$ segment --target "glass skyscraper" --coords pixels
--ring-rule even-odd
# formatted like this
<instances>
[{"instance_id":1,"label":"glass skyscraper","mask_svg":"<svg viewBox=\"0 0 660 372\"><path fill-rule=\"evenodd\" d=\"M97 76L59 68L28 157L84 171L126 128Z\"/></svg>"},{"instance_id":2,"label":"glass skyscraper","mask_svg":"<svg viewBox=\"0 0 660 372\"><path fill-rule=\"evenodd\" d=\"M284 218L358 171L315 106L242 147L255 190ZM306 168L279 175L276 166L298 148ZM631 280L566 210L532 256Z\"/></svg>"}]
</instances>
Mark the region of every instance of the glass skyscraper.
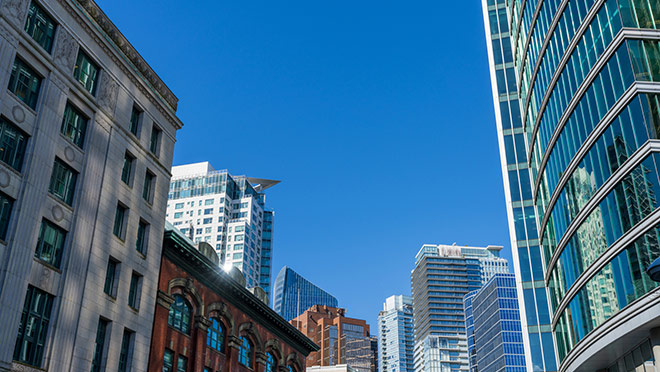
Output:
<instances>
[{"instance_id":1,"label":"glass skyscraper","mask_svg":"<svg viewBox=\"0 0 660 372\"><path fill-rule=\"evenodd\" d=\"M521 312L528 370L533 371L556 371L557 367L547 294L544 282L543 265L531 185L525 134L522 122L520 107L521 98L516 83L514 56L511 40L510 19L506 0L482 0L493 95L495 107L497 128L505 190L505 195L513 259L513 265L518 285L518 297L521 301ZM539 2L531 0L527 3Z\"/></svg>"},{"instance_id":2,"label":"glass skyscraper","mask_svg":"<svg viewBox=\"0 0 660 372\"><path fill-rule=\"evenodd\" d=\"M509 45L507 49L513 58L505 74L499 73L493 46L489 47L492 78L497 87L502 76L508 83L511 75L516 83L525 143L523 161L529 170L530 195L538 217L537 227L543 254L543 283L549 290L550 325L555 337L560 370L617 371L650 368L660 356L660 349L653 357L650 345L660 345L660 291L644 271L660 253L660 216L658 194L660 187L660 95L660 4L656 1L628 0L575 0L571 1L509 0L507 25ZM484 11L501 8L495 0L485 0ZM501 133L500 144L503 160L508 154ZM497 100L495 107L499 119L503 113ZM515 227L515 216L511 215L510 226ZM508 190L515 188L504 177ZM492 29L492 21L487 19L487 29ZM530 312L525 298L525 311ZM525 290L524 278L520 284Z\"/></svg>"},{"instance_id":3,"label":"glass skyscraper","mask_svg":"<svg viewBox=\"0 0 660 372\"><path fill-rule=\"evenodd\" d=\"M500 274L493 275L481 289L468 293L463 300L466 313L466 327L468 338L468 353L470 357L470 372L526 372L526 366L515 276L511 274Z\"/></svg>"},{"instance_id":4,"label":"glass skyscraper","mask_svg":"<svg viewBox=\"0 0 660 372\"><path fill-rule=\"evenodd\" d=\"M413 350L414 344L412 298L409 296L398 295L388 297L383 306L383 310L379 313L378 320L378 328L379 332L378 343L378 360L379 372L414 372Z\"/></svg>"},{"instance_id":5,"label":"glass skyscraper","mask_svg":"<svg viewBox=\"0 0 660 372\"><path fill-rule=\"evenodd\" d=\"M336 298L312 283L287 266L284 266L278 274L275 280L273 288L273 309L286 320L290 321L295 318L314 305L324 305L336 308L338 307L338 302Z\"/></svg>"},{"instance_id":6,"label":"glass skyscraper","mask_svg":"<svg viewBox=\"0 0 660 372\"><path fill-rule=\"evenodd\" d=\"M463 298L467 293L478 289L496 272L508 272L508 262L499 256L501 246L477 247L468 247L441 245L423 245L415 259L415 267L411 274L411 281L413 305L414 343L414 367L416 372L451 372L468 370L467 341L464 318Z\"/></svg>"}]
</instances>

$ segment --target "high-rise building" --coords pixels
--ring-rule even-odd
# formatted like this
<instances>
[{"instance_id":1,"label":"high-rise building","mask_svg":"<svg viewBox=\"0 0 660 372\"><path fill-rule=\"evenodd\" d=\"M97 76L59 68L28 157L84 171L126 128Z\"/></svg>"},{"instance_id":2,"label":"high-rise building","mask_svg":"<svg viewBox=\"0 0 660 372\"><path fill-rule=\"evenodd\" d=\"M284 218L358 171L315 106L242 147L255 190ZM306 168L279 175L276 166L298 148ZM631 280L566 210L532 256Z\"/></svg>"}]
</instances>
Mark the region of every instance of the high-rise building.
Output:
<instances>
[{"instance_id":1,"label":"high-rise building","mask_svg":"<svg viewBox=\"0 0 660 372\"><path fill-rule=\"evenodd\" d=\"M196 243L205 242L214 247L221 259L221 265L238 267L245 275L248 288L258 286L270 293L271 275L273 212L266 208L264 190L278 183L278 181L230 175L227 170L214 170L208 161L172 167L172 179L170 183L169 200L167 207L167 220L180 230Z\"/></svg>"},{"instance_id":2,"label":"high-rise building","mask_svg":"<svg viewBox=\"0 0 660 372\"><path fill-rule=\"evenodd\" d=\"M379 313L378 320L379 331L378 342L378 367L379 372L414 372L414 366L413 352L414 344L412 297L403 295L396 295L388 297L383 305L383 310Z\"/></svg>"},{"instance_id":3,"label":"high-rise building","mask_svg":"<svg viewBox=\"0 0 660 372\"><path fill-rule=\"evenodd\" d=\"M0 83L0 127L0 330L0 371L129 371L146 371L155 304L171 163L176 132L183 125L176 115L177 99L93 0L68 0L48 1L13 0L0 3Z\"/></svg>"},{"instance_id":4,"label":"high-rise building","mask_svg":"<svg viewBox=\"0 0 660 372\"><path fill-rule=\"evenodd\" d=\"M295 318L314 305L323 305L331 307L338 307L338 302L336 298L315 285L287 266L284 266L278 274L274 282L273 289L273 309L286 320L289 321Z\"/></svg>"},{"instance_id":5,"label":"high-rise building","mask_svg":"<svg viewBox=\"0 0 660 372\"><path fill-rule=\"evenodd\" d=\"M411 275L411 281L413 304L414 344L414 367L417 372L468 371L467 339L464 319L463 298L468 292L479 289L493 274L500 272L508 272L508 261L498 256L502 246L474 247L466 247L442 245L423 245L415 259L415 267Z\"/></svg>"},{"instance_id":6,"label":"high-rise building","mask_svg":"<svg viewBox=\"0 0 660 372\"><path fill-rule=\"evenodd\" d=\"M550 327L555 337L560 371L647 370L660 363L660 298L658 286L644 271L660 254L659 170L657 165L660 133L660 43L660 7L656 3L633 0L575 1L509 1L509 37L512 62L506 68L505 81L516 81L525 142L525 161L529 171L530 195L538 216L538 233L543 254L543 283L549 288ZM497 61L491 57L492 80L499 85ZM500 4L487 0L483 8L501 8ZM527 298L523 296L526 318L530 318ZM515 228L515 220L511 218L510 227ZM539 302L536 311L544 313Z\"/></svg>"},{"instance_id":7,"label":"high-rise building","mask_svg":"<svg viewBox=\"0 0 660 372\"><path fill-rule=\"evenodd\" d=\"M468 336L468 350L471 372L523 372L527 371L517 293L516 281L514 274L504 274L500 273L493 275L481 289L468 293L463 300L466 313L466 325Z\"/></svg>"},{"instance_id":8,"label":"high-rise building","mask_svg":"<svg viewBox=\"0 0 660 372\"><path fill-rule=\"evenodd\" d=\"M365 320L345 317L345 309L318 305L314 305L290 322L320 347L319 351L310 353L307 359L306 367L319 366L332 366L342 364L346 364L358 372L373 372L375 356L372 347L372 342L369 332L369 326Z\"/></svg>"},{"instance_id":9,"label":"high-rise building","mask_svg":"<svg viewBox=\"0 0 660 372\"><path fill-rule=\"evenodd\" d=\"M530 171L527 155L526 138L520 111L520 97L516 83L514 60L514 52L512 48L509 11L506 0L482 0L488 55L490 66L493 99L496 113L496 121L501 160L513 261L512 263L518 284L518 297L521 301L521 310L528 371L557 371L557 365L549 309L547 293L544 283L543 264L530 178ZM536 4L542 2L537 0L526 4Z\"/></svg>"}]
</instances>

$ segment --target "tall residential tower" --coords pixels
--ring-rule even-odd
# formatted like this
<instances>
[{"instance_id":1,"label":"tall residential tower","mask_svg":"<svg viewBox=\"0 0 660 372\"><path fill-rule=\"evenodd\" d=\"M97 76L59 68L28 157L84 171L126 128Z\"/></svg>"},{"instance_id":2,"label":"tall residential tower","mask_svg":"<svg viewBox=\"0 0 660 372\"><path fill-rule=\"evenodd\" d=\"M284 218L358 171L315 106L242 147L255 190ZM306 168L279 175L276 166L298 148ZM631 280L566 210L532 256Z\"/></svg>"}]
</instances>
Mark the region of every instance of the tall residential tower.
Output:
<instances>
[{"instance_id":1,"label":"tall residential tower","mask_svg":"<svg viewBox=\"0 0 660 372\"><path fill-rule=\"evenodd\" d=\"M180 230L196 243L203 241L214 247L221 259L221 265L238 267L245 274L247 287L260 286L269 294L271 273L273 212L266 209L264 190L278 183L278 181L251 178L244 176L232 176L225 170L215 171L207 161L173 167L169 193L169 202L167 206L167 220Z\"/></svg>"},{"instance_id":2,"label":"tall residential tower","mask_svg":"<svg viewBox=\"0 0 660 372\"><path fill-rule=\"evenodd\" d=\"M314 305L323 305L333 307L338 307L338 302L335 297L318 287L287 266L284 266L278 274L274 282L273 289L273 309L286 320L289 321L295 318Z\"/></svg>"},{"instance_id":3,"label":"tall residential tower","mask_svg":"<svg viewBox=\"0 0 660 372\"><path fill-rule=\"evenodd\" d=\"M464 318L463 298L468 292L479 289L493 274L500 272L504 273L508 272L508 261L498 256L502 246L477 247L438 245L423 245L415 259L415 267L411 275L413 306L414 340L414 367L417 372L468 371L467 339Z\"/></svg>"},{"instance_id":4,"label":"tall residential tower","mask_svg":"<svg viewBox=\"0 0 660 372\"><path fill-rule=\"evenodd\" d=\"M515 80L525 141L524 158L517 160L528 167L531 200L536 208L538 233L543 254L543 284L549 289L550 327L556 339L559 371L648 370L660 364L660 291L644 270L660 255L660 167L660 29L660 6L655 2L632 0L508 1L509 45L513 63L506 66L506 82ZM492 48L491 55L492 81L498 86L501 75ZM484 10L505 8L498 1L484 1ZM503 160L507 154L506 145L500 137ZM510 226L515 230L515 216L510 215ZM496 96L496 111L500 115L499 102ZM519 283L523 290L531 286ZM536 310L541 314L540 302Z\"/></svg>"},{"instance_id":5,"label":"tall residential tower","mask_svg":"<svg viewBox=\"0 0 660 372\"><path fill-rule=\"evenodd\" d=\"M398 295L388 297L383 305L383 310L379 313L378 320L379 331L378 340L378 360L379 372L413 372L414 368L413 351L414 345L412 300L411 296Z\"/></svg>"}]
</instances>

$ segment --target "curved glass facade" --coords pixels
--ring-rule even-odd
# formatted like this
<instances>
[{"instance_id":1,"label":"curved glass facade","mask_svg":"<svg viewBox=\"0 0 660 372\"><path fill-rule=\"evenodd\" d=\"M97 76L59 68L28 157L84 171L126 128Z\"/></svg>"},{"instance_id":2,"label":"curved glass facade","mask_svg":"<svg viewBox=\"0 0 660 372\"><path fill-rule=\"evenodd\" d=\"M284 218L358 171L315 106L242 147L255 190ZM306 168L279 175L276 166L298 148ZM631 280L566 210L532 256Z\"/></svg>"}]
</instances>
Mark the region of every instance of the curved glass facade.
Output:
<instances>
[{"instance_id":1,"label":"curved glass facade","mask_svg":"<svg viewBox=\"0 0 660 372\"><path fill-rule=\"evenodd\" d=\"M324 305L336 308L339 305L337 299L333 296L312 283L288 267L284 266L278 274L275 280L273 288L273 309L286 320L289 321L295 318L314 305Z\"/></svg>"},{"instance_id":2,"label":"curved glass facade","mask_svg":"<svg viewBox=\"0 0 660 372\"><path fill-rule=\"evenodd\" d=\"M514 61L520 88L519 99L528 159L526 174L531 179L518 184L531 184L531 197L537 213L537 226L545 264L543 268L548 289L553 332L557 343L557 354L560 362L592 331L657 287L644 272L649 263L659 256L660 177L658 144L660 124L660 83L660 59L660 32L660 4L640 0L565 0L527 1L513 0L510 5ZM633 242L625 246L622 241Z\"/></svg>"}]
</instances>

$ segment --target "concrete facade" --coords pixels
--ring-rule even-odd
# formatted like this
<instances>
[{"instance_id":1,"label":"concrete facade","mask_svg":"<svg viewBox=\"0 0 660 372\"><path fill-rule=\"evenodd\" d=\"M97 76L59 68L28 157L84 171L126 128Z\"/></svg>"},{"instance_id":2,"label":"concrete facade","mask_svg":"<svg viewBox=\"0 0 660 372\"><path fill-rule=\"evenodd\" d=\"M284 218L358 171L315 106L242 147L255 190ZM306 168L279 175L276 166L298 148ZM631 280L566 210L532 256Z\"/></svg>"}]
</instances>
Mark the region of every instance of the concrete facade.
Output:
<instances>
[{"instance_id":1,"label":"concrete facade","mask_svg":"<svg viewBox=\"0 0 660 372\"><path fill-rule=\"evenodd\" d=\"M13 202L9 215L6 238L0 242L0 346L0 370L90 371L100 318L108 322L100 356L101 366L108 370L117 370L124 337L126 333L130 371L146 371L162 240L167 194L175 135L182 124L176 116L177 99L169 90L93 1L55 0L35 3L55 24L52 48L48 51L26 32L26 19L33 10L30 0L3 0L0 4L0 86L7 87L17 57L42 80L32 106L12 90L0 89L0 113L3 121L17 128L28 138L20 171L0 161L0 192ZM50 299L52 305L46 321L42 323L43 341L41 356L28 363L14 362L14 353L28 289ZM64 202L49 191L56 158L78 175L70 203ZM43 220L65 233L58 260L48 263L49 255L35 256ZM97 66L96 89L87 90L74 76L76 61L82 51ZM70 104L88 121L77 144L63 133L64 113ZM110 256L116 261L113 296L103 293ZM122 163L128 151L134 158L128 185L121 181ZM112 233L118 204L126 209L119 238ZM129 129L134 106L141 111L136 135ZM144 246L136 250L139 221L146 227ZM143 196L146 171L154 175L145 200ZM129 307L129 286L134 275L137 284ZM155 147L151 147L152 132L155 136Z\"/></svg>"}]
</instances>

